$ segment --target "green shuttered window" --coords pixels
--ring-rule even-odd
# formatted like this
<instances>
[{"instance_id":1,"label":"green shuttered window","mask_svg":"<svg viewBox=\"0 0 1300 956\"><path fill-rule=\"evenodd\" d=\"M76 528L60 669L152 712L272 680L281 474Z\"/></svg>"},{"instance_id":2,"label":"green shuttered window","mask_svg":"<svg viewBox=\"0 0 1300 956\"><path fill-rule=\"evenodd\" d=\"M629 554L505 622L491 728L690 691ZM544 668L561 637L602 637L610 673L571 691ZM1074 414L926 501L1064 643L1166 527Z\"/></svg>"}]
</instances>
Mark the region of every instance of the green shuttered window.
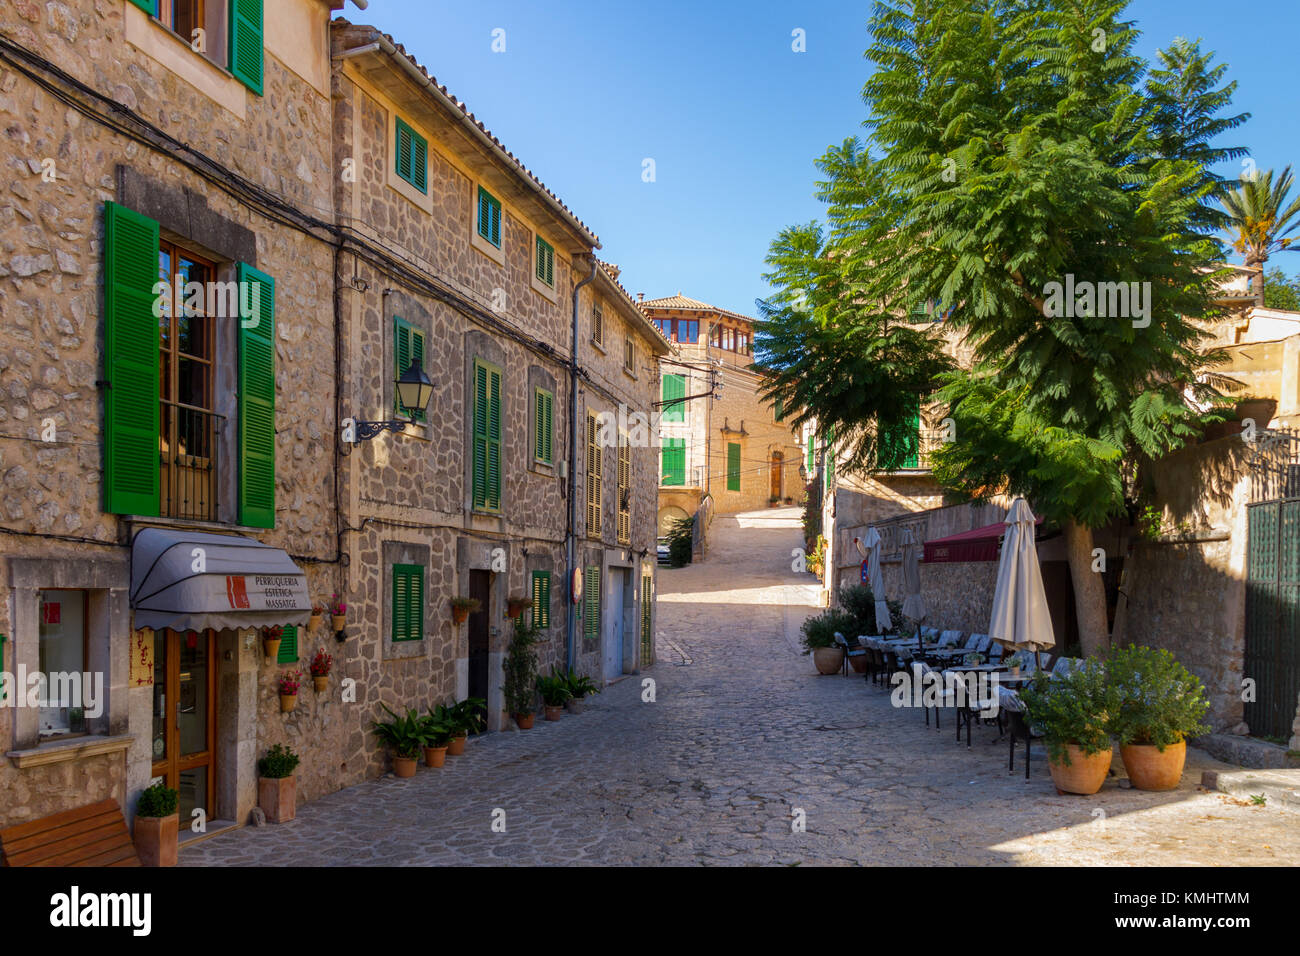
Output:
<instances>
[{"instance_id":1,"label":"green shuttered window","mask_svg":"<svg viewBox=\"0 0 1300 956\"><path fill-rule=\"evenodd\" d=\"M737 443L727 443L727 491L740 491L741 453L741 446Z\"/></svg>"},{"instance_id":2,"label":"green shuttered window","mask_svg":"<svg viewBox=\"0 0 1300 956\"><path fill-rule=\"evenodd\" d=\"M550 627L550 595L551 575L550 571L534 570L532 574L531 596L532 600L532 619L536 627L545 629Z\"/></svg>"},{"instance_id":3,"label":"green shuttered window","mask_svg":"<svg viewBox=\"0 0 1300 956\"><path fill-rule=\"evenodd\" d=\"M534 397L534 456L536 461L553 464L553 396L551 392L537 387Z\"/></svg>"},{"instance_id":4,"label":"green shuttered window","mask_svg":"<svg viewBox=\"0 0 1300 956\"><path fill-rule=\"evenodd\" d=\"M400 317L394 317L395 372L394 379L400 377L413 362L423 368L425 334ZM412 420L422 422L426 420L426 409L417 409L409 413ZM401 405L399 396L394 394L394 409L400 416L409 414Z\"/></svg>"},{"instance_id":5,"label":"green shuttered window","mask_svg":"<svg viewBox=\"0 0 1300 956\"><path fill-rule=\"evenodd\" d=\"M685 484L685 438L670 439L665 439L661 453L662 457L661 466L661 483L666 486L681 486Z\"/></svg>"},{"instance_id":6,"label":"green shuttered window","mask_svg":"<svg viewBox=\"0 0 1300 956\"><path fill-rule=\"evenodd\" d=\"M536 236L536 257L535 268L537 278L547 286L554 286L554 247L539 236Z\"/></svg>"},{"instance_id":7,"label":"green shuttered window","mask_svg":"<svg viewBox=\"0 0 1300 956\"><path fill-rule=\"evenodd\" d=\"M815 466L814 436L810 433L807 438L806 464L807 472L811 477Z\"/></svg>"},{"instance_id":8,"label":"green shuttered window","mask_svg":"<svg viewBox=\"0 0 1300 956\"><path fill-rule=\"evenodd\" d=\"M584 637L591 639L598 638L600 633L601 591L601 570L599 566L589 566L584 575Z\"/></svg>"},{"instance_id":9,"label":"green shuttered window","mask_svg":"<svg viewBox=\"0 0 1300 956\"><path fill-rule=\"evenodd\" d=\"M652 613L653 607L652 578L647 575L642 577L641 622L640 634L641 640L641 665L646 666L651 663L653 654Z\"/></svg>"},{"instance_id":10,"label":"green shuttered window","mask_svg":"<svg viewBox=\"0 0 1300 956\"><path fill-rule=\"evenodd\" d=\"M240 283L250 285L248 296L252 313L241 316L239 334L239 449L240 461L238 522L246 527L273 528L275 523L275 418L276 390L275 367L275 279L244 263L240 263L237 270Z\"/></svg>"},{"instance_id":11,"label":"green shuttered window","mask_svg":"<svg viewBox=\"0 0 1300 956\"><path fill-rule=\"evenodd\" d=\"M159 438L160 434L159 325L153 314L153 287L158 280L159 258L159 228L156 222L114 202L105 203L104 304L105 328L104 362L105 444L104 508L108 513L158 516L160 508Z\"/></svg>"},{"instance_id":12,"label":"green shuttered window","mask_svg":"<svg viewBox=\"0 0 1300 956\"><path fill-rule=\"evenodd\" d=\"M395 136L395 163L397 175L423 193L427 193L427 169L428 149L427 140L419 134L401 118L397 116Z\"/></svg>"},{"instance_id":13,"label":"green shuttered window","mask_svg":"<svg viewBox=\"0 0 1300 956\"><path fill-rule=\"evenodd\" d=\"M684 399L686 393L685 376L676 374L664 374L661 389L661 402L673 404L662 404L661 422L684 422L685 402L677 400Z\"/></svg>"},{"instance_id":14,"label":"green shuttered window","mask_svg":"<svg viewBox=\"0 0 1300 956\"><path fill-rule=\"evenodd\" d=\"M299 658L298 639L298 630L296 626L284 626L277 658L277 664L288 664L297 662Z\"/></svg>"},{"instance_id":15,"label":"green shuttered window","mask_svg":"<svg viewBox=\"0 0 1300 956\"><path fill-rule=\"evenodd\" d=\"M263 92L263 0L229 0L229 69L234 76L260 96Z\"/></svg>"},{"instance_id":16,"label":"green shuttered window","mask_svg":"<svg viewBox=\"0 0 1300 956\"><path fill-rule=\"evenodd\" d=\"M474 362L472 478L473 508L497 512L501 506L501 370L480 360Z\"/></svg>"},{"instance_id":17,"label":"green shuttered window","mask_svg":"<svg viewBox=\"0 0 1300 956\"><path fill-rule=\"evenodd\" d=\"M424 617L424 565L394 564L392 568L392 600L391 613L392 623L391 640L395 642L422 640Z\"/></svg>"},{"instance_id":18,"label":"green shuttered window","mask_svg":"<svg viewBox=\"0 0 1300 956\"><path fill-rule=\"evenodd\" d=\"M152 16L157 16L157 0L130 0L133 4Z\"/></svg>"},{"instance_id":19,"label":"green shuttered window","mask_svg":"<svg viewBox=\"0 0 1300 956\"><path fill-rule=\"evenodd\" d=\"M501 244L501 202L480 185L478 193L477 229L480 236L493 245L499 248Z\"/></svg>"}]
</instances>

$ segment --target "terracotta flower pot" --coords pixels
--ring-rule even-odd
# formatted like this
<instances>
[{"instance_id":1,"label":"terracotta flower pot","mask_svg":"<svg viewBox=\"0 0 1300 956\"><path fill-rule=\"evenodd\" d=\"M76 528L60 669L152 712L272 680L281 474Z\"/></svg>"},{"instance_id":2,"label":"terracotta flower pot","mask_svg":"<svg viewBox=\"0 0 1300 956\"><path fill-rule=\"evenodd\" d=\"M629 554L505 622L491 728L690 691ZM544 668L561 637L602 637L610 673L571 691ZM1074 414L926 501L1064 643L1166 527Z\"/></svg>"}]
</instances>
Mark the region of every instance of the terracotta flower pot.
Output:
<instances>
[{"instance_id":1,"label":"terracotta flower pot","mask_svg":"<svg viewBox=\"0 0 1300 956\"><path fill-rule=\"evenodd\" d=\"M337 632L343 630L346 625L346 615L332 615L331 618L333 631Z\"/></svg>"},{"instance_id":2,"label":"terracotta flower pot","mask_svg":"<svg viewBox=\"0 0 1300 956\"><path fill-rule=\"evenodd\" d=\"M264 649L264 653L266 657L273 660L278 657L278 653L282 640L278 638L275 639L267 638L263 640Z\"/></svg>"},{"instance_id":3,"label":"terracotta flower pot","mask_svg":"<svg viewBox=\"0 0 1300 956\"><path fill-rule=\"evenodd\" d=\"M321 624L323 615L314 613L309 617L308 628L311 629L315 629Z\"/></svg>"},{"instance_id":4,"label":"terracotta flower pot","mask_svg":"<svg viewBox=\"0 0 1300 956\"><path fill-rule=\"evenodd\" d=\"M296 813L296 776L282 778L270 778L258 777L258 804L269 822L277 824L294 820Z\"/></svg>"},{"instance_id":5,"label":"terracotta flower pot","mask_svg":"<svg viewBox=\"0 0 1300 956\"><path fill-rule=\"evenodd\" d=\"M279 696L281 713L287 713L293 711L296 707L298 700L297 694L292 695L280 694Z\"/></svg>"},{"instance_id":6,"label":"terracotta flower pot","mask_svg":"<svg viewBox=\"0 0 1300 956\"><path fill-rule=\"evenodd\" d=\"M393 756L393 768L395 776L399 778L409 778L415 776L417 761L415 757L409 757Z\"/></svg>"},{"instance_id":7,"label":"terracotta flower pot","mask_svg":"<svg viewBox=\"0 0 1300 956\"><path fill-rule=\"evenodd\" d=\"M863 674L867 671L867 659L865 654L860 654L850 658L850 664L854 673Z\"/></svg>"},{"instance_id":8,"label":"terracotta flower pot","mask_svg":"<svg viewBox=\"0 0 1300 956\"><path fill-rule=\"evenodd\" d=\"M1123 763L1129 778L1135 788L1150 791L1166 791L1176 789L1179 785L1186 758L1186 744L1184 740L1166 747L1162 753L1155 745L1121 744L1120 750Z\"/></svg>"},{"instance_id":9,"label":"terracotta flower pot","mask_svg":"<svg viewBox=\"0 0 1300 956\"><path fill-rule=\"evenodd\" d=\"M574 697L567 700L564 706L571 714L582 714L584 705L583 699Z\"/></svg>"},{"instance_id":10,"label":"terracotta flower pot","mask_svg":"<svg viewBox=\"0 0 1300 956\"><path fill-rule=\"evenodd\" d=\"M1074 744L1066 744L1066 750L1070 760L1070 764L1059 763L1049 758L1049 770L1058 792L1090 795L1098 792L1105 781L1112 762L1112 749L1108 747L1093 755L1087 755Z\"/></svg>"},{"instance_id":11,"label":"terracotta flower pot","mask_svg":"<svg viewBox=\"0 0 1300 956\"><path fill-rule=\"evenodd\" d=\"M329 677L327 674L322 676L313 676L313 682L315 690L319 693L323 693L327 691L329 682Z\"/></svg>"},{"instance_id":12,"label":"terracotta flower pot","mask_svg":"<svg viewBox=\"0 0 1300 956\"><path fill-rule=\"evenodd\" d=\"M176 867L178 854L179 813L173 813L165 818L136 816L133 827L133 841L142 865L150 867Z\"/></svg>"},{"instance_id":13,"label":"terracotta flower pot","mask_svg":"<svg viewBox=\"0 0 1300 956\"><path fill-rule=\"evenodd\" d=\"M467 619L470 611L466 608L462 608L452 607L452 615L454 623L459 624L464 623Z\"/></svg>"},{"instance_id":14,"label":"terracotta flower pot","mask_svg":"<svg viewBox=\"0 0 1300 956\"><path fill-rule=\"evenodd\" d=\"M452 739L448 746L448 754L454 756L464 755L467 739L467 734L460 734Z\"/></svg>"},{"instance_id":15,"label":"terracotta flower pot","mask_svg":"<svg viewBox=\"0 0 1300 956\"><path fill-rule=\"evenodd\" d=\"M843 648L835 647L817 648L813 651L814 663L819 674L826 675L836 674L842 668L844 657Z\"/></svg>"},{"instance_id":16,"label":"terracotta flower pot","mask_svg":"<svg viewBox=\"0 0 1300 956\"><path fill-rule=\"evenodd\" d=\"M513 715L515 722L520 730L525 730L533 728L534 718L534 714L530 713L528 714L517 714Z\"/></svg>"},{"instance_id":17,"label":"terracotta flower pot","mask_svg":"<svg viewBox=\"0 0 1300 956\"><path fill-rule=\"evenodd\" d=\"M441 746L439 747L423 747L423 753L426 767L437 768L443 767L448 750L448 746Z\"/></svg>"},{"instance_id":18,"label":"terracotta flower pot","mask_svg":"<svg viewBox=\"0 0 1300 956\"><path fill-rule=\"evenodd\" d=\"M507 617L514 618L518 616L529 607L529 602L508 602L507 613Z\"/></svg>"},{"instance_id":19,"label":"terracotta flower pot","mask_svg":"<svg viewBox=\"0 0 1300 956\"><path fill-rule=\"evenodd\" d=\"M564 705L544 705L544 712L545 720L550 721L557 721L563 716L564 710Z\"/></svg>"}]
</instances>

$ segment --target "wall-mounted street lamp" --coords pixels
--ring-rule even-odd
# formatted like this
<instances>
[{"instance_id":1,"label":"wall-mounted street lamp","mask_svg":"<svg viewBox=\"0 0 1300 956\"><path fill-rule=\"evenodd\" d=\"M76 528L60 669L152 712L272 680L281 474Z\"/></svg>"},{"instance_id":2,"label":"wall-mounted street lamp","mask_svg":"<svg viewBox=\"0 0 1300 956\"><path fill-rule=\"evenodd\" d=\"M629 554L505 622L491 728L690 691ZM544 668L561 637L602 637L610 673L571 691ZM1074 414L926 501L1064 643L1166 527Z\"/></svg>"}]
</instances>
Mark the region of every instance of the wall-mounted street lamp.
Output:
<instances>
[{"instance_id":1,"label":"wall-mounted street lamp","mask_svg":"<svg viewBox=\"0 0 1300 956\"><path fill-rule=\"evenodd\" d=\"M355 440L359 442L369 440L386 430L397 432L402 432L408 424L413 424L415 414L425 411L432 395L432 382L418 362L413 361L395 382L395 388L399 404L407 416L407 420L369 421L355 421Z\"/></svg>"}]
</instances>

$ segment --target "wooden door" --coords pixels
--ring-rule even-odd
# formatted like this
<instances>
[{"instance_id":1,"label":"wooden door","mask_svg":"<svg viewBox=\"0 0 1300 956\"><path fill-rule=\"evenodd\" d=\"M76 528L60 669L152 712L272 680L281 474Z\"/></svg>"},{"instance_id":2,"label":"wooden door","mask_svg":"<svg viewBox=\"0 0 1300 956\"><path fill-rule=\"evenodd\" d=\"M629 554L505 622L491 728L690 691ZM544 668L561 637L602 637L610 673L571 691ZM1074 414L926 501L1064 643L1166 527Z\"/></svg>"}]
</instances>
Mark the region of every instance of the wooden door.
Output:
<instances>
[{"instance_id":1,"label":"wooden door","mask_svg":"<svg viewBox=\"0 0 1300 956\"><path fill-rule=\"evenodd\" d=\"M782 495L783 459L782 453L778 452L773 452L771 460L771 488L770 495L772 499L780 499Z\"/></svg>"}]
</instances>

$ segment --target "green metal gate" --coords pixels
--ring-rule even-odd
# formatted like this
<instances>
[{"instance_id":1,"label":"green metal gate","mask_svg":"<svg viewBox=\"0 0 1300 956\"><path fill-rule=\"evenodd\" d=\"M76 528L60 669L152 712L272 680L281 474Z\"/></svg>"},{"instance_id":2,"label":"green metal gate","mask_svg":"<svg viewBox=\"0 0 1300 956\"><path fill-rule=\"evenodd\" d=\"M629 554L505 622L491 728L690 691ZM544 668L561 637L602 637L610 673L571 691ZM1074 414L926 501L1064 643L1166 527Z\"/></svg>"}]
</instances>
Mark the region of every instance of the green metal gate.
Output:
<instances>
[{"instance_id":1,"label":"green metal gate","mask_svg":"<svg viewBox=\"0 0 1300 956\"><path fill-rule=\"evenodd\" d=\"M1244 677L1255 681L1255 700L1244 703L1244 718L1254 736L1289 738L1300 692L1300 498L1285 498L1251 504L1248 508L1248 543Z\"/></svg>"}]
</instances>

